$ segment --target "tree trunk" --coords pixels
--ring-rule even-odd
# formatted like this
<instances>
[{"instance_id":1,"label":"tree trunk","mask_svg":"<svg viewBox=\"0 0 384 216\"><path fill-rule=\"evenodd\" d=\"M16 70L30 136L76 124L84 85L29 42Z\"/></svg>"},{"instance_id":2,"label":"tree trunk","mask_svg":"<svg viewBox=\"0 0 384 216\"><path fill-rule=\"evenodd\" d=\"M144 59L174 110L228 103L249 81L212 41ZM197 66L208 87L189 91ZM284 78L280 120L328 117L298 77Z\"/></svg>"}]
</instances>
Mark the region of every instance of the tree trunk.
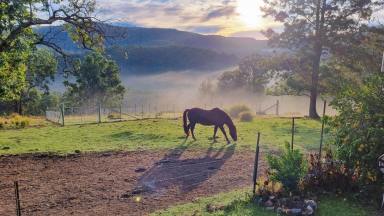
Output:
<instances>
[{"instance_id":1,"label":"tree trunk","mask_svg":"<svg viewBox=\"0 0 384 216\"><path fill-rule=\"evenodd\" d=\"M311 118L316 118L314 119L320 118L320 117L317 112L316 106L317 102L318 91L319 75L320 63L323 46L323 35L325 19L326 0L318 0L317 4L316 13L316 22L315 37L314 46L313 65L312 69L310 97L309 116Z\"/></svg>"},{"instance_id":2,"label":"tree trunk","mask_svg":"<svg viewBox=\"0 0 384 216\"><path fill-rule=\"evenodd\" d=\"M317 49L316 52L314 59L312 75L311 89L310 96L309 116L310 118L314 118L315 119L319 118L316 107L317 107L318 86L319 76L319 68L321 53L321 49L319 55Z\"/></svg>"}]
</instances>

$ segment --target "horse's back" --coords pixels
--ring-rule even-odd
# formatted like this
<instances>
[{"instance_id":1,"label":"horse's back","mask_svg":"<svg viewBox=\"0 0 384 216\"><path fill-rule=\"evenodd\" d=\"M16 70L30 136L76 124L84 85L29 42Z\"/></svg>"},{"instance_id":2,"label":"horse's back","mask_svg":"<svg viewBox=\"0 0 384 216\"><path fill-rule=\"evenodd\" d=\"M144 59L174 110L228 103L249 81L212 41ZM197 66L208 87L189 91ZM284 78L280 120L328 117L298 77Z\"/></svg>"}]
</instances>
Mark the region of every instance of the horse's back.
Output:
<instances>
[{"instance_id":1,"label":"horse's back","mask_svg":"<svg viewBox=\"0 0 384 216\"><path fill-rule=\"evenodd\" d=\"M217 107L210 110L207 110L199 108L194 108L188 109L188 118L193 121L199 123L206 125L222 125L228 116L224 111Z\"/></svg>"}]
</instances>

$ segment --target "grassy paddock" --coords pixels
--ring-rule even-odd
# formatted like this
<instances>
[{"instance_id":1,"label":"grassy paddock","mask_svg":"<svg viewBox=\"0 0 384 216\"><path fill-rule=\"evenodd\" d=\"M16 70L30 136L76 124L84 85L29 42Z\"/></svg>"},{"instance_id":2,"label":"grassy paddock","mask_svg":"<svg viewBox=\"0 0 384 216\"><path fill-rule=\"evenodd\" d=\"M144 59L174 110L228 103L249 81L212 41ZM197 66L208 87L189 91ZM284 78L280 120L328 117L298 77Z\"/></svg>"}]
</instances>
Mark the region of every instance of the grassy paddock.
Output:
<instances>
[{"instance_id":1,"label":"grassy paddock","mask_svg":"<svg viewBox=\"0 0 384 216\"><path fill-rule=\"evenodd\" d=\"M161 216L182 215L210 215L214 216L225 215L236 215L249 216L253 215L264 216L275 216L276 213L264 209L251 203L250 195L245 193L251 189L243 189L226 193L222 193L214 196L213 197L201 198L191 203L173 206L167 209L155 212L151 216L163 215ZM332 196L325 196L320 198L319 205L319 209L316 215L321 216L371 216L376 215L374 210L359 205L354 202L344 198ZM212 212L207 211L207 204L221 208L219 210Z\"/></svg>"},{"instance_id":2,"label":"grassy paddock","mask_svg":"<svg viewBox=\"0 0 384 216\"><path fill-rule=\"evenodd\" d=\"M142 120L109 123L67 126L63 127L51 124L41 127L35 127L13 130L4 130L0 131L0 155L9 154L16 154L36 152L53 152L59 154L73 153L76 149L83 152L96 151L125 150L129 151L136 150L154 150L175 148L184 142L185 136L182 127L182 120L152 119ZM272 149L283 146L284 142L291 141L291 119L285 118L257 118L250 122L236 122L239 138L236 144L237 149L254 150L257 131L262 133L261 141L262 149ZM321 125L319 121L304 119L297 119L296 122L297 127L295 137L295 147L307 150L317 149L319 144L320 136L320 129ZM198 141L188 140L193 148L207 149L212 142L213 127L197 125L195 132ZM219 142L213 145L219 147L225 145L225 141L223 136L219 130Z\"/></svg>"}]
</instances>

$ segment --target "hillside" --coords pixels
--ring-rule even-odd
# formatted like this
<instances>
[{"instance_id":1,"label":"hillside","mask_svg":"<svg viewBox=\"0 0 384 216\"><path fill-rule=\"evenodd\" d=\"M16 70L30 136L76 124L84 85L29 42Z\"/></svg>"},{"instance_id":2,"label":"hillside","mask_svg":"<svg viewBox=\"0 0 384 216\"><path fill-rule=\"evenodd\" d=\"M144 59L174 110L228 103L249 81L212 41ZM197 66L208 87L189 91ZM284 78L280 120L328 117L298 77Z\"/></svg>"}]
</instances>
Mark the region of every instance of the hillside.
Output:
<instances>
[{"instance_id":1,"label":"hillside","mask_svg":"<svg viewBox=\"0 0 384 216\"><path fill-rule=\"evenodd\" d=\"M122 70L122 74L141 73L154 73L163 72L171 70L213 70L226 68L235 65L240 58L258 52L267 47L266 41L260 41L250 38L226 37L214 35L204 35L172 29L132 27L126 27L107 25L102 24L102 28L105 33L106 37L105 45L107 54L117 61ZM57 44L67 52L78 55L83 55L85 51L80 49L78 45L73 43L61 26L54 26L52 27L43 27L36 29L39 33L46 35L53 42Z\"/></svg>"}]
</instances>

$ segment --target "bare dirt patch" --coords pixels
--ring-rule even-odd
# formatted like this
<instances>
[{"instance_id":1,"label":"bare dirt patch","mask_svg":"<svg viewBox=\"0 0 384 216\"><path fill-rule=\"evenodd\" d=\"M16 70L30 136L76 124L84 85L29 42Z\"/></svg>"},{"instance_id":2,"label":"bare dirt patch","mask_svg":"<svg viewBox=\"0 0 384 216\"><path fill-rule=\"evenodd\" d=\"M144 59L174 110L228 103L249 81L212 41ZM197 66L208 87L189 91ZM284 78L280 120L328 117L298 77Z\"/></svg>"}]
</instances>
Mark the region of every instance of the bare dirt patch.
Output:
<instances>
[{"instance_id":1,"label":"bare dirt patch","mask_svg":"<svg viewBox=\"0 0 384 216\"><path fill-rule=\"evenodd\" d=\"M13 181L18 180L20 187L20 195L23 215L146 215L153 211L165 208L169 206L194 200L199 197L207 196L251 185L254 156L253 152L235 151L235 147L225 147L217 150L209 149L205 151L189 150L185 146L169 151L146 151L84 154L65 157L38 155L10 156L0 157L0 215L15 215L15 207ZM266 164L261 162L261 171Z\"/></svg>"}]
</instances>

